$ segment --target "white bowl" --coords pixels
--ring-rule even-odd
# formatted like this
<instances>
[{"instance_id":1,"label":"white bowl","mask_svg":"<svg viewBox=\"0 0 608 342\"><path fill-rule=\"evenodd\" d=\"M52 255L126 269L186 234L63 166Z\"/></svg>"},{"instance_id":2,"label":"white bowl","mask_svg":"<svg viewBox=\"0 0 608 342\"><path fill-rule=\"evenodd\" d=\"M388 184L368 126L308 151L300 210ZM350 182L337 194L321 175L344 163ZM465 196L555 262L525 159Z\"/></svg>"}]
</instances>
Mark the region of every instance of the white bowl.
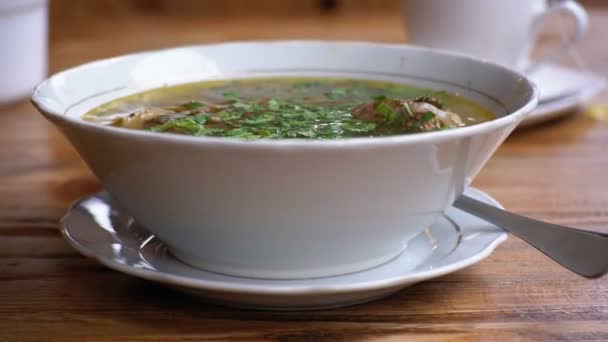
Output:
<instances>
[{"instance_id":1,"label":"white bowl","mask_svg":"<svg viewBox=\"0 0 608 342\"><path fill-rule=\"evenodd\" d=\"M420 233L453 203L504 139L536 105L538 95L533 85L522 75L499 66L465 57L405 46L347 42L287 41L283 42L246 42L186 47L135 54L90 63L56 74L36 88L33 101L43 115L59 127L114 198L123 204L137 220L168 245L177 257L194 266L231 275L268 278L310 278L353 272L379 265L400 254L410 239ZM300 140L274 140L244 141L228 138L194 137L108 127L84 121L79 117L88 110L114 98L156 87L200 80L268 76L275 75L315 75L387 80L459 93L491 109L500 118L481 124L452 130L401 136L318 141Z\"/></svg>"}]
</instances>

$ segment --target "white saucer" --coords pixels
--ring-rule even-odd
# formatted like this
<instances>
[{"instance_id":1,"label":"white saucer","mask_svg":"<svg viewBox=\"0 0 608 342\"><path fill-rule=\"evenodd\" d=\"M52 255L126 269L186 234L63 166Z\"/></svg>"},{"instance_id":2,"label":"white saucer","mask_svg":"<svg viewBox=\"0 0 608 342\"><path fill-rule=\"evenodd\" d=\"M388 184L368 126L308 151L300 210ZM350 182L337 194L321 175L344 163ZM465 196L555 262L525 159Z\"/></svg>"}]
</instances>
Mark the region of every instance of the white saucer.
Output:
<instances>
[{"instance_id":1,"label":"white saucer","mask_svg":"<svg viewBox=\"0 0 608 342\"><path fill-rule=\"evenodd\" d=\"M365 271L338 276L303 280L270 280L233 277L197 269L182 263L169 254L164 244L139 226L110 199L107 193L103 192L81 199L72 206L62 221L62 232L66 240L81 253L96 260L112 269L131 275L161 283L224 305L271 310L303 310L345 306L369 301L383 297L416 283L457 271L474 264L488 256L508 236L503 230L454 208L450 208L438 222L408 243L403 253L388 263ZM483 192L470 188L466 193L487 203L500 207L499 203Z\"/></svg>"},{"instance_id":2,"label":"white saucer","mask_svg":"<svg viewBox=\"0 0 608 342\"><path fill-rule=\"evenodd\" d=\"M539 103L543 103L555 100L575 94L588 87L590 83L596 83L600 78L595 75L587 72L555 64L548 63L540 66L528 75L531 80L538 86L540 93Z\"/></svg>"},{"instance_id":3,"label":"white saucer","mask_svg":"<svg viewBox=\"0 0 608 342\"><path fill-rule=\"evenodd\" d=\"M530 76L531 80L536 83L540 91L540 99L538 107L517 127L522 127L535 124L559 117L568 113L572 113L586 102L605 88L607 81L603 78L590 73L552 64L548 64L541 67Z\"/></svg>"}]
</instances>

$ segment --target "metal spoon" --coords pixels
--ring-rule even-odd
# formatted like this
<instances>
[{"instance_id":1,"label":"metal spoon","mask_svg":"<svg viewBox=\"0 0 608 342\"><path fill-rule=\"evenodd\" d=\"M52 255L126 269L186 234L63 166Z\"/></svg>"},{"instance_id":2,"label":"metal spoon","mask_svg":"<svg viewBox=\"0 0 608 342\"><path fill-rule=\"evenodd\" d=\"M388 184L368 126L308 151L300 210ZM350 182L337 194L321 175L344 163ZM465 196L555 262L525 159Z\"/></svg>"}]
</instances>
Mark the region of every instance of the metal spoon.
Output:
<instances>
[{"instance_id":1,"label":"metal spoon","mask_svg":"<svg viewBox=\"0 0 608 342\"><path fill-rule=\"evenodd\" d=\"M518 215L495 207L462 194L454 203L455 207L504 229L527 242L564 267L586 278L599 278L608 272L608 234L587 231L549 223L536 220Z\"/></svg>"}]
</instances>

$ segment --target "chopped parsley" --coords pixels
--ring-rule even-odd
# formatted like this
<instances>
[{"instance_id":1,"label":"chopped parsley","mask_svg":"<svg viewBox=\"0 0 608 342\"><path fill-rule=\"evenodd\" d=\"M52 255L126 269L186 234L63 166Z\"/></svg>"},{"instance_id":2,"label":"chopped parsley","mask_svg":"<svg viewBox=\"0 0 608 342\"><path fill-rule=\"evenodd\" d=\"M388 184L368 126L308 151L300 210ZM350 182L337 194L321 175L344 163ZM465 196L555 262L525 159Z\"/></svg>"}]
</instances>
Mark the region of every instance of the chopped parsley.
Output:
<instances>
[{"instance_id":1,"label":"chopped parsley","mask_svg":"<svg viewBox=\"0 0 608 342\"><path fill-rule=\"evenodd\" d=\"M190 101L188 102L183 104L183 107L187 109L192 110L199 108L203 106L203 103L195 101Z\"/></svg>"},{"instance_id":2,"label":"chopped parsley","mask_svg":"<svg viewBox=\"0 0 608 342\"><path fill-rule=\"evenodd\" d=\"M310 105L296 104L275 99L271 99L263 102L245 102L241 100L231 103L227 108L215 113L207 113L184 117L178 117L161 124L150 127L149 130L159 132L170 132L195 135L224 136L246 139L269 138L277 139L294 138L306 138L311 139L351 137L371 135L376 126L374 122L366 122L353 118L350 111L338 106L322 105Z\"/></svg>"},{"instance_id":3,"label":"chopped parsley","mask_svg":"<svg viewBox=\"0 0 608 342\"><path fill-rule=\"evenodd\" d=\"M343 97L347 96L348 93L346 89L342 88L335 88L330 91L331 92L326 93L326 96L330 99L334 100L339 99Z\"/></svg>"},{"instance_id":4,"label":"chopped parsley","mask_svg":"<svg viewBox=\"0 0 608 342\"><path fill-rule=\"evenodd\" d=\"M381 102L376 106L375 111L378 113L382 114L384 117L384 121L388 122L393 121L396 117L396 115L392 108L384 102Z\"/></svg>"},{"instance_id":5,"label":"chopped parsley","mask_svg":"<svg viewBox=\"0 0 608 342\"><path fill-rule=\"evenodd\" d=\"M429 121L433 119L436 115L432 112L428 111L429 112L425 112L420 118L420 122L424 123Z\"/></svg>"},{"instance_id":6,"label":"chopped parsley","mask_svg":"<svg viewBox=\"0 0 608 342\"><path fill-rule=\"evenodd\" d=\"M404 101L403 103L404 109L405 107L406 112L411 119L412 117L413 119L414 115L408 103L406 102L408 101Z\"/></svg>"}]
</instances>

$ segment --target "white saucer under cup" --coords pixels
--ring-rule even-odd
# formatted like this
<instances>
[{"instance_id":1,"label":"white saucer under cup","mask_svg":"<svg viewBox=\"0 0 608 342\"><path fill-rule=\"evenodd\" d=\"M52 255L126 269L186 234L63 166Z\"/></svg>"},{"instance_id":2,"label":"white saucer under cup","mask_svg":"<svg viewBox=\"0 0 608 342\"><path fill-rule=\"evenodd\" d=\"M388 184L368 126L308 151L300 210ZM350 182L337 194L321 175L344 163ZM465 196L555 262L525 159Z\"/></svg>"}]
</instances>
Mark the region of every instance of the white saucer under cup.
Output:
<instances>
[{"instance_id":1,"label":"white saucer under cup","mask_svg":"<svg viewBox=\"0 0 608 342\"><path fill-rule=\"evenodd\" d=\"M589 72L549 63L539 68L529 76L533 82L535 82L540 92L540 99L539 104L535 109L518 127L525 127L561 117L570 113L574 113L588 101L607 87L605 78L599 76Z\"/></svg>"},{"instance_id":2,"label":"white saucer under cup","mask_svg":"<svg viewBox=\"0 0 608 342\"><path fill-rule=\"evenodd\" d=\"M137 277L153 281L222 305L268 310L307 310L347 306L370 301L384 297L416 283L451 273L472 265L489 256L496 247L507 238L507 234L501 229L452 207L433 225L409 242L401 255L387 263L365 271L330 277L295 280L269 280L229 276L197 269L183 263L171 255L164 244L134 222L132 218L113 202L107 193L102 192L82 199L72 206L62 221L62 232L67 241L81 253L117 271ZM476 189L467 189L467 194L495 206L501 206L488 195Z\"/></svg>"}]
</instances>

